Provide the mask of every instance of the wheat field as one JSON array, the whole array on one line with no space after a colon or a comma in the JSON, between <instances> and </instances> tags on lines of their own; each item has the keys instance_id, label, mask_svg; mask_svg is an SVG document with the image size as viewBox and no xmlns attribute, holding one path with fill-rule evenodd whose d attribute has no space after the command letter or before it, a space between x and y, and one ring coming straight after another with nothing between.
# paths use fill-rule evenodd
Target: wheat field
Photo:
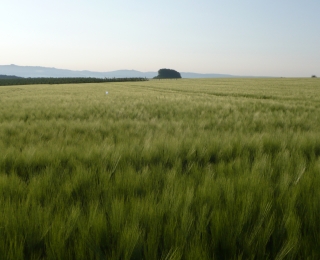
<instances>
[{"instance_id":1,"label":"wheat field","mask_svg":"<svg viewBox=\"0 0 320 260\"><path fill-rule=\"evenodd\" d=\"M0 259L222 259L320 259L320 99L320 84L318 79L202 79L156 80L137 82L17 86L0 87Z\"/></svg>"}]
</instances>

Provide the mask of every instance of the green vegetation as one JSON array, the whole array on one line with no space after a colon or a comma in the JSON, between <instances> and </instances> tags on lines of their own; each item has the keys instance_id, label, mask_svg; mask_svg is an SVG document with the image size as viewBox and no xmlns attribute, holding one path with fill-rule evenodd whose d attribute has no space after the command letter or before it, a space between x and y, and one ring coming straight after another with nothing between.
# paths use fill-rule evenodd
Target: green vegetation
<instances>
[{"instance_id":1,"label":"green vegetation","mask_svg":"<svg viewBox=\"0 0 320 260\"><path fill-rule=\"evenodd\" d=\"M66 84L87 83L92 83L113 82L118 82L139 81L146 81L149 79L143 78L89 78L55 78L14 78L14 76L6 76L10 78L2 77L0 77L0 86L21 85L45 84Z\"/></svg>"},{"instance_id":2,"label":"green vegetation","mask_svg":"<svg viewBox=\"0 0 320 260\"><path fill-rule=\"evenodd\" d=\"M310 79L220 79L161 81L59 85L12 86L0 88L0 254L2 259L320 259L320 227L319 223L320 205L320 90L317 81Z\"/></svg>"},{"instance_id":3,"label":"green vegetation","mask_svg":"<svg viewBox=\"0 0 320 260\"><path fill-rule=\"evenodd\" d=\"M19 77L12 75L0 75L0 79L21 79L21 77Z\"/></svg>"},{"instance_id":4,"label":"green vegetation","mask_svg":"<svg viewBox=\"0 0 320 260\"><path fill-rule=\"evenodd\" d=\"M171 79L175 78L173 79L181 78L181 77L180 73L174 70L170 69L160 69L158 72L158 76L154 77L154 79Z\"/></svg>"}]
</instances>

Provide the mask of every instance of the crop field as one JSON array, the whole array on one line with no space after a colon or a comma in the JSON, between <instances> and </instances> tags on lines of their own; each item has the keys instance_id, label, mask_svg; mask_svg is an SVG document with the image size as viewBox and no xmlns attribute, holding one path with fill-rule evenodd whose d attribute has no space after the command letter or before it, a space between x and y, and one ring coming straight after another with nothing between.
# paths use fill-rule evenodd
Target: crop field
<instances>
[{"instance_id":1,"label":"crop field","mask_svg":"<svg viewBox=\"0 0 320 260\"><path fill-rule=\"evenodd\" d=\"M12 86L0 87L0 259L161 259L166 260L191 259L320 259L320 81L316 79L204 79L154 80L139 82Z\"/></svg>"}]
</instances>

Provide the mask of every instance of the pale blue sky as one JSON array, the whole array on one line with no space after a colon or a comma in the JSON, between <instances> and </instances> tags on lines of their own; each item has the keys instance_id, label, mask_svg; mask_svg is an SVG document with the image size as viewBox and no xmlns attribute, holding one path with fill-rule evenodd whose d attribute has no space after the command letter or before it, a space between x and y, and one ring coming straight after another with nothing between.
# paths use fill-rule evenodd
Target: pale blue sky
<instances>
[{"instance_id":1,"label":"pale blue sky","mask_svg":"<svg viewBox=\"0 0 320 260\"><path fill-rule=\"evenodd\" d=\"M0 9L0 65L14 64L18 65L41 66L78 70L107 71L122 69L133 69L143 71L156 71L161 68L171 68L182 72L219 73L239 75L266 76L309 77L313 74L320 75L320 0L210 0L170 0L157 1L137 0L133 1L125 0L110 1L106 0L1 0Z\"/></svg>"}]
</instances>

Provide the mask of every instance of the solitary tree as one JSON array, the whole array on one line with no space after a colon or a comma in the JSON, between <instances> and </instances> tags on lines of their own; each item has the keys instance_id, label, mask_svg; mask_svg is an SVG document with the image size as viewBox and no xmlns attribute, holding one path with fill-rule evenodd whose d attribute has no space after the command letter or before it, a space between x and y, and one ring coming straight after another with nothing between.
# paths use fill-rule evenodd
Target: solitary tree
<instances>
[{"instance_id":1,"label":"solitary tree","mask_svg":"<svg viewBox=\"0 0 320 260\"><path fill-rule=\"evenodd\" d=\"M181 78L181 77L180 73L174 70L170 69L160 69L158 72L158 76L154 77L156 79L164 79Z\"/></svg>"},{"instance_id":2,"label":"solitary tree","mask_svg":"<svg viewBox=\"0 0 320 260\"><path fill-rule=\"evenodd\" d=\"M316 75L312 75L312 78L316 78Z\"/></svg>"}]
</instances>

